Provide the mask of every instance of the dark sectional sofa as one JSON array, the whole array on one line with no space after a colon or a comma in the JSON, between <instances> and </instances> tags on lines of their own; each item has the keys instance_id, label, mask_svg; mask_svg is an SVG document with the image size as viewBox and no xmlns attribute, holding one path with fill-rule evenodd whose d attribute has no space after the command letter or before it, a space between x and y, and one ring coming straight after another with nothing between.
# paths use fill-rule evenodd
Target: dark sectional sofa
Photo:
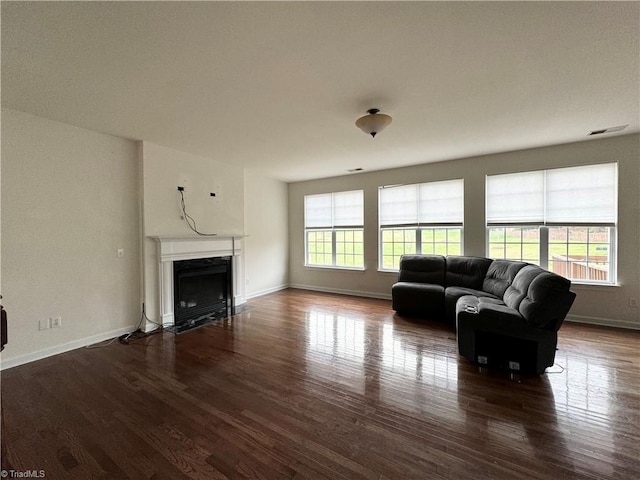
<instances>
[{"instance_id":1,"label":"dark sectional sofa","mask_svg":"<svg viewBox=\"0 0 640 480\"><path fill-rule=\"evenodd\" d=\"M456 325L459 353L473 362L523 371L531 371L539 374L554 363L558 331L576 297L570 289L571 282L565 278L534 265L508 260L494 260L482 257L425 255L405 255L401 258L398 282L392 286L393 309L402 314L444 319Z\"/></svg>"}]
</instances>

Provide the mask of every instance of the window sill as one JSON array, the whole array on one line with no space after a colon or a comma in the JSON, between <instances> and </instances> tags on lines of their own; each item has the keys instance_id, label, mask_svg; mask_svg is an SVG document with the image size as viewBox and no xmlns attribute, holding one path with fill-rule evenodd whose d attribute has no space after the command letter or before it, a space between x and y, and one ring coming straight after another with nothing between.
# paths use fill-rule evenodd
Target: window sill
<instances>
[{"instance_id":1,"label":"window sill","mask_svg":"<svg viewBox=\"0 0 640 480\"><path fill-rule=\"evenodd\" d=\"M589 290L607 290L613 288L619 288L623 285L616 283L607 284L601 283L585 283L571 280L571 287L573 288Z\"/></svg>"},{"instance_id":2,"label":"window sill","mask_svg":"<svg viewBox=\"0 0 640 480\"><path fill-rule=\"evenodd\" d=\"M311 265L305 264L304 266L305 268L325 270L338 270L342 271L363 272L366 270L364 267L346 267L336 266L326 265L328 266L320 265Z\"/></svg>"},{"instance_id":3,"label":"window sill","mask_svg":"<svg viewBox=\"0 0 640 480\"><path fill-rule=\"evenodd\" d=\"M379 273L388 274L392 274L397 276L399 272L399 270L380 269L379 269L378 270Z\"/></svg>"}]
</instances>

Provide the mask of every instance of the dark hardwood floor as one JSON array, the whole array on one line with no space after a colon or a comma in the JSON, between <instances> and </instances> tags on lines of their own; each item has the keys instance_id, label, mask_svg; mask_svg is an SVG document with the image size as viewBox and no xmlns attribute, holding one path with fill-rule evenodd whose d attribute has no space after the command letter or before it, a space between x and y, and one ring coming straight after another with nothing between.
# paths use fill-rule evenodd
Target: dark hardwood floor
<instances>
[{"instance_id":1,"label":"dark hardwood floor","mask_svg":"<svg viewBox=\"0 0 640 480\"><path fill-rule=\"evenodd\" d=\"M640 332L565 323L561 330L556 365L543 376L511 377L507 372L483 371L458 355L454 329L436 322L395 317L388 301L288 290L249 301L249 309L234 317L176 336L164 332L128 345L115 342L103 348L81 349L2 372L4 467L17 471L43 470L47 479L168 479L279 478L398 479L627 479L640 478Z\"/></svg>"}]
</instances>

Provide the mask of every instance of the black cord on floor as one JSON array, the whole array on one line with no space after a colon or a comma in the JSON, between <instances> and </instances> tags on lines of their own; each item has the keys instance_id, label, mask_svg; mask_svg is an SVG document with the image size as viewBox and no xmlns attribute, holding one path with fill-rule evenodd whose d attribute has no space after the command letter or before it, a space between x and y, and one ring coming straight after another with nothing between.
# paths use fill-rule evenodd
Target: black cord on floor
<instances>
[{"instance_id":1,"label":"black cord on floor","mask_svg":"<svg viewBox=\"0 0 640 480\"><path fill-rule=\"evenodd\" d=\"M150 320L146 314L145 305L144 302L142 306L142 311L140 319L134 331L123 335L119 337L119 342L123 344L137 343L136 340L139 341L141 340L165 331L164 326L157 322ZM143 320L159 327L155 329L150 332L145 332L140 329L142 324ZM133 338L133 340L129 339Z\"/></svg>"},{"instance_id":2,"label":"black cord on floor","mask_svg":"<svg viewBox=\"0 0 640 480\"><path fill-rule=\"evenodd\" d=\"M146 314L145 307L143 303L142 312L138 324L132 332L124 334L120 336L94 344L85 346L86 349L102 348L110 345L117 340L122 344L128 345L129 344L139 343L144 339L149 337L166 331L163 325L157 322L150 320ZM149 323L150 323L159 327L149 332L143 332L140 328L144 319Z\"/></svg>"}]
</instances>

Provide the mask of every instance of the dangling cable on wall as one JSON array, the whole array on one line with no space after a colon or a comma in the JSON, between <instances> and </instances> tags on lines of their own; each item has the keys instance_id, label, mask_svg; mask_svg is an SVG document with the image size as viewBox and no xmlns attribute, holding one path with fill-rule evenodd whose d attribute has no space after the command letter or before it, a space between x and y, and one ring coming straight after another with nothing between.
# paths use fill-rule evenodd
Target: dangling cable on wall
<instances>
[{"instance_id":1,"label":"dangling cable on wall","mask_svg":"<svg viewBox=\"0 0 640 480\"><path fill-rule=\"evenodd\" d=\"M197 226L195 219L188 214L186 210L186 207L184 195L184 187L178 187L178 191L180 195L181 208L183 214L183 218L191 230L198 235L203 236L214 236L218 235L214 233L205 233L198 231Z\"/></svg>"}]
</instances>

